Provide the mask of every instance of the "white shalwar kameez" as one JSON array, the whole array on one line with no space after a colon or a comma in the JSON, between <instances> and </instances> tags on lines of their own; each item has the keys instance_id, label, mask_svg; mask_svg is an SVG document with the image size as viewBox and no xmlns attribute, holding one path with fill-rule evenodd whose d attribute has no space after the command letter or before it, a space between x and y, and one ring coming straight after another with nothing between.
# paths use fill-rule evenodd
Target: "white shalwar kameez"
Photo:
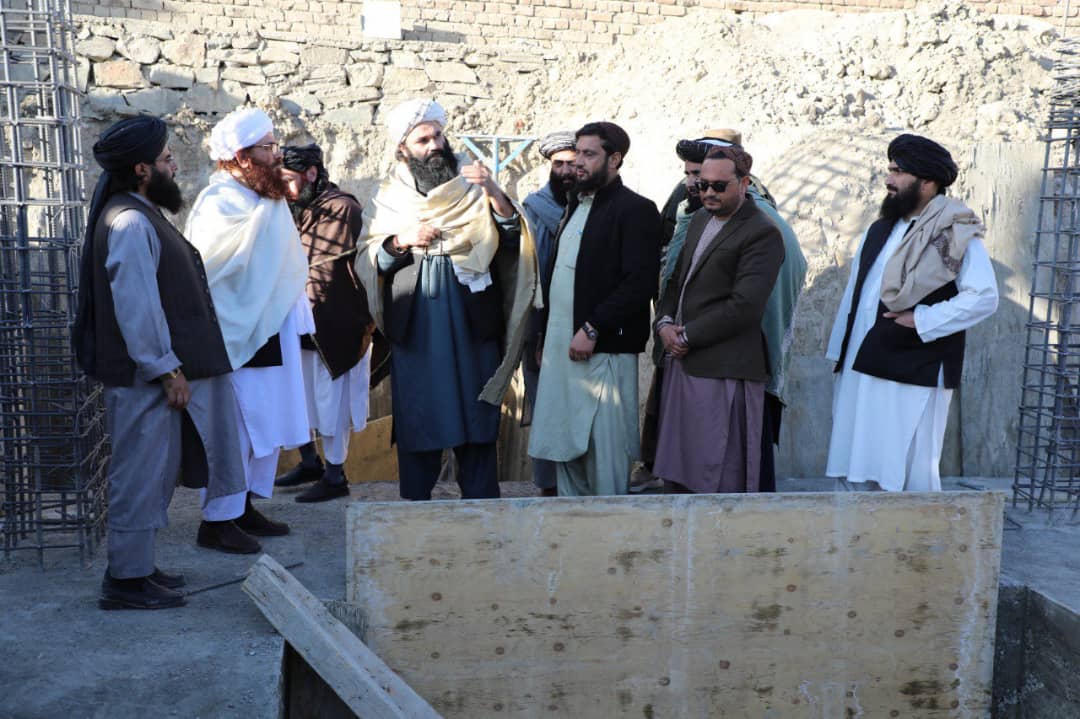
<instances>
[{"instance_id":1,"label":"white shalwar kameez","mask_svg":"<svg viewBox=\"0 0 1080 719\"><path fill-rule=\"evenodd\" d=\"M302 294L288 314L279 334L282 354L282 365L266 367L243 367L230 374L237 401L237 412L245 471L246 491L206 501L204 489L203 515L207 521L223 521L243 515L247 492L266 498L271 497L280 447L293 447L308 441L310 433L301 356L300 335L314 333L314 322L307 296Z\"/></svg>"},{"instance_id":2,"label":"white shalwar kameez","mask_svg":"<svg viewBox=\"0 0 1080 719\"><path fill-rule=\"evenodd\" d=\"M244 513L247 492L270 498L280 448L306 443L310 432L301 360L300 335L314 333L314 319L304 288L307 278L306 256L286 202L262 197L223 170L212 174L209 185L199 195L189 214L185 235L201 254L226 348L234 370L231 376L237 400L237 419L244 460L247 491L203 500L203 516L208 522L235 519ZM244 367L258 349L277 333L283 358L280 366Z\"/></svg>"},{"instance_id":3,"label":"white shalwar kameez","mask_svg":"<svg viewBox=\"0 0 1080 719\"><path fill-rule=\"evenodd\" d=\"M886 491L941 491L939 466L952 390L944 388L940 370L937 388L907 384L866 375L852 369L859 347L876 321L885 266L898 247L912 221L898 220L864 281L842 371L837 376L834 383L833 422L826 472L826 476L845 478L851 483L874 482ZM914 311L916 330L925 343L969 328L994 313L998 302L996 279L988 253L979 239L969 242L956 283L959 293L951 299L930 306L918 305ZM838 362L854 291L862 248L866 234L853 261L851 274L833 326L826 357Z\"/></svg>"},{"instance_id":4,"label":"white shalwar kameez","mask_svg":"<svg viewBox=\"0 0 1080 719\"><path fill-rule=\"evenodd\" d=\"M327 462L339 465L345 463L351 433L361 431L366 427L369 405L369 380L371 351L370 346L362 359L345 373L334 380L316 350L301 350L301 363L306 394L306 404L311 430L318 432L321 438L324 456Z\"/></svg>"}]
</instances>

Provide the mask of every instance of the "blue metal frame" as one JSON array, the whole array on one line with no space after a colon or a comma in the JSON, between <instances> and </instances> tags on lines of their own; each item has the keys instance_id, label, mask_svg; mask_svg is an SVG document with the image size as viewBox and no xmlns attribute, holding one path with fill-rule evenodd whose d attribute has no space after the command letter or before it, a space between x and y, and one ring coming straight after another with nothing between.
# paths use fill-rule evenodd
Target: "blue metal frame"
<instances>
[{"instance_id":1,"label":"blue metal frame","mask_svg":"<svg viewBox=\"0 0 1080 719\"><path fill-rule=\"evenodd\" d=\"M501 169L515 160L531 144L538 138L523 136L510 136L466 134L455 134L473 155L489 166L492 171L494 179L498 183ZM511 149L509 153L505 158L501 158L500 146L504 143L510 145ZM482 142L490 143L491 153L487 154L475 143Z\"/></svg>"}]
</instances>

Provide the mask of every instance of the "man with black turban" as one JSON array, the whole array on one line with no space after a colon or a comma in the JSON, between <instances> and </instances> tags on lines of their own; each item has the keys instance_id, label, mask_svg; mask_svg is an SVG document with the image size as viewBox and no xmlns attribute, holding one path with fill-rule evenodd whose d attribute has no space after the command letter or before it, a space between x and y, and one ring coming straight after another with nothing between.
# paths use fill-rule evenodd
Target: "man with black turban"
<instances>
[{"instance_id":1,"label":"man with black turban","mask_svg":"<svg viewBox=\"0 0 1080 719\"><path fill-rule=\"evenodd\" d=\"M527 196L522 204L535 241L538 265L541 269L549 267L551 255L559 225L576 181L574 132L558 131L547 134L539 143L538 153L549 162L549 180L543 187ZM535 407L539 372L537 352L542 331L539 310L533 310L522 358L522 371L531 422L531 409ZM533 481L543 497L557 495L554 465L546 460L532 459ZM541 273L540 282L545 285L550 278Z\"/></svg>"},{"instance_id":2,"label":"man with black turban","mask_svg":"<svg viewBox=\"0 0 1080 719\"><path fill-rule=\"evenodd\" d=\"M850 487L894 491L941 491L939 465L952 391L960 384L965 342L965 330L993 314L999 297L993 267L981 239L985 229L977 216L960 201L946 196L944 191L957 179L958 169L947 149L924 137L906 134L893 139L888 148L887 194L881 205L879 219L868 227L853 262L850 278L833 326L826 357L836 362L832 430L826 475L845 479Z\"/></svg>"},{"instance_id":3,"label":"man with black turban","mask_svg":"<svg viewBox=\"0 0 1080 719\"><path fill-rule=\"evenodd\" d=\"M189 486L215 486L227 492L242 478L238 438L233 417L235 401L228 375L231 370L200 255L160 210L177 213L184 203L174 179L176 164L168 147L166 123L150 116L126 119L110 127L93 147L94 157L104 170L94 192L83 248L78 312L72 335L78 362L87 374L103 383L106 419L113 443L109 470L108 559L99 605L102 609L157 609L184 605L183 576L165 573L154 566L155 532L167 524L167 510L178 475Z\"/></svg>"},{"instance_id":4,"label":"man with black turban","mask_svg":"<svg viewBox=\"0 0 1080 719\"><path fill-rule=\"evenodd\" d=\"M542 271L551 281L544 289L545 316L537 399L529 443L529 456L555 462L559 496L626 494L631 465L639 455L637 355L644 350L650 331L650 302L656 291L659 262L660 218L654 203L625 187L618 174L631 144L627 132L612 122L593 122L576 131L576 184L547 267Z\"/></svg>"},{"instance_id":5,"label":"man with black turban","mask_svg":"<svg viewBox=\"0 0 1080 719\"><path fill-rule=\"evenodd\" d=\"M349 495L344 469L351 432L363 430L367 422L371 339L374 328L365 293L352 266L362 225L362 205L329 180L321 148L316 144L283 147L283 173L286 183L286 194L308 259L307 298L311 304L316 332L301 337L301 361L310 427L319 434L326 461L325 467L312 440L300 446L301 463L275 481L277 487L292 487L308 482L316 482L295 498L299 502L319 502Z\"/></svg>"}]
</instances>

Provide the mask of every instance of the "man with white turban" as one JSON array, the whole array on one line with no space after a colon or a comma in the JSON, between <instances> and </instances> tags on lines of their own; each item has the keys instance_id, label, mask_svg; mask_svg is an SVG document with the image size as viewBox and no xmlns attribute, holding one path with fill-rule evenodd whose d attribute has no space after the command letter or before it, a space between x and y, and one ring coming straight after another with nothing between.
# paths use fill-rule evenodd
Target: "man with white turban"
<instances>
[{"instance_id":1,"label":"man with white turban","mask_svg":"<svg viewBox=\"0 0 1080 719\"><path fill-rule=\"evenodd\" d=\"M522 204L535 241L539 268L547 268L559 225L569 200L569 195L575 184L575 137L573 131L558 131L547 134L539 143L538 153L550 163L548 183L525 198ZM539 372L537 351L543 330L537 311L532 314L522 358L522 370L531 421L531 408L535 406ZM555 464L547 460L532 458L533 484L540 490L541 496L557 496Z\"/></svg>"},{"instance_id":2,"label":"man with white turban","mask_svg":"<svg viewBox=\"0 0 1080 719\"><path fill-rule=\"evenodd\" d=\"M197 539L198 545L230 553L252 553L261 550L253 536L276 536L289 533L288 525L269 520L252 506L251 496L271 497L279 448L302 444L310 438L300 358L300 336L314 331L311 309L304 293L308 264L285 197L285 184L281 172L281 153L270 118L263 111L248 107L229 114L210 132L210 153L218 168L198 197L189 216L185 234L201 253L231 366L245 470L246 491L206 500Z\"/></svg>"},{"instance_id":3,"label":"man with white turban","mask_svg":"<svg viewBox=\"0 0 1080 719\"><path fill-rule=\"evenodd\" d=\"M414 500L428 500L439 475L442 450L453 447L459 466L457 477L463 498L499 497L495 448L502 400L520 355L527 312L535 297L536 261L529 227L520 220L519 209L495 183L487 167L478 162L460 168L443 134L447 113L433 100L411 100L391 110L387 123L397 162L366 207L356 267L376 323L390 342L394 433L398 454L401 497Z\"/></svg>"}]
</instances>

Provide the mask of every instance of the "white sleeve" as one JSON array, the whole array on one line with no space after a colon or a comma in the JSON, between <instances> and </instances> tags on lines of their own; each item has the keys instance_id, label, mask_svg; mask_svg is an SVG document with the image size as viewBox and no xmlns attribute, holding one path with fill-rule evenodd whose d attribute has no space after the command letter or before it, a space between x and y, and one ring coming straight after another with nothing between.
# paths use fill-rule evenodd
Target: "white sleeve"
<instances>
[{"instance_id":1,"label":"white sleeve","mask_svg":"<svg viewBox=\"0 0 1080 719\"><path fill-rule=\"evenodd\" d=\"M954 298L931 305L918 305L914 311L915 328L923 342L929 342L967 329L993 314L998 306L998 292L996 278L990 258L980 239L974 239L968 244L956 282L958 293Z\"/></svg>"}]
</instances>

